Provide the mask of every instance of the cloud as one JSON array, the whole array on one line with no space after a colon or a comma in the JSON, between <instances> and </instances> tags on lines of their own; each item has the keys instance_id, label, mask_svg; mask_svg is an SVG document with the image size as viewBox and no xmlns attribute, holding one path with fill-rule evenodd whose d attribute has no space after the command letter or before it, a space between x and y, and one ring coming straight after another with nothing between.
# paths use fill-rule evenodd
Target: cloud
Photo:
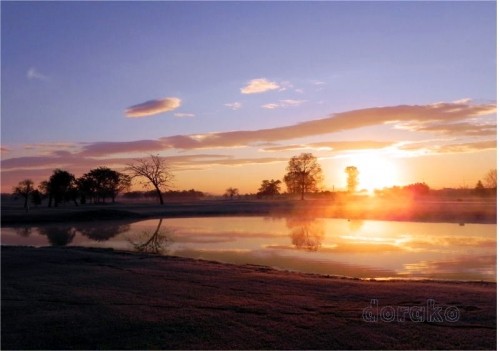
<instances>
[{"instance_id":1,"label":"cloud","mask_svg":"<svg viewBox=\"0 0 500 351\"><path fill-rule=\"evenodd\" d=\"M267 109L275 109L280 107L281 106L277 103L267 103L269 104L265 104L261 106L262 108Z\"/></svg>"},{"instance_id":2,"label":"cloud","mask_svg":"<svg viewBox=\"0 0 500 351\"><path fill-rule=\"evenodd\" d=\"M492 150L496 149L497 145L496 140L486 140L484 141L478 141L448 144L436 145L436 142L429 141L410 143L403 145L399 146L399 149L406 151L424 151L427 153L433 153L437 154L448 153L461 153L474 152L488 150Z\"/></svg>"},{"instance_id":3,"label":"cloud","mask_svg":"<svg viewBox=\"0 0 500 351\"><path fill-rule=\"evenodd\" d=\"M497 110L495 104L475 105L468 103L448 103L437 107L433 105L407 105L369 108L333 114L329 117L281 127L255 130L246 130L185 135L177 135L164 137L154 140L145 140L121 142L100 142L86 144L83 148L82 155L107 155L116 153L147 152L175 149L187 150L200 149L243 147L263 143L277 142L306 137L323 135L353 129L383 124L398 126L403 124L432 121L432 123L457 122L493 113ZM318 143L312 145L318 148ZM333 146L324 144L324 147Z\"/></svg>"},{"instance_id":4,"label":"cloud","mask_svg":"<svg viewBox=\"0 0 500 351\"><path fill-rule=\"evenodd\" d=\"M487 136L496 135L497 131L497 127L496 124L481 124L469 122L451 123L434 123L409 123L400 125L399 128L414 131L436 133L448 135L456 135L479 136Z\"/></svg>"},{"instance_id":5,"label":"cloud","mask_svg":"<svg viewBox=\"0 0 500 351\"><path fill-rule=\"evenodd\" d=\"M395 126L412 121L452 122L491 114L496 111L496 104L475 105L468 103L443 103L438 106L434 105L406 105L368 108L333 114L329 117L300 123L292 125L266 129L234 131L193 135L183 135L161 138L162 142L172 148L183 149L196 149L222 147L240 147L259 142L273 142L334 133L359 128L383 124Z\"/></svg>"},{"instance_id":6,"label":"cloud","mask_svg":"<svg viewBox=\"0 0 500 351\"><path fill-rule=\"evenodd\" d=\"M169 148L165 144L158 140L136 140L138 141L115 142L99 142L91 143L84 145L82 150L78 155L85 156L99 156L106 155L123 153L146 152L160 151Z\"/></svg>"},{"instance_id":7,"label":"cloud","mask_svg":"<svg viewBox=\"0 0 500 351\"><path fill-rule=\"evenodd\" d=\"M27 71L26 76L28 80L39 80L46 81L50 78L49 77L39 72L35 67L32 67Z\"/></svg>"},{"instance_id":8,"label":"cloud","mask_svg":"<svg viewBox=\"0 0 500 351\"><path fill-rule=\"evenodd\" d=\"M358 141L350 141L328 142L322 142L303 144L296 144L280 146L274 146L263 148L262 151L272 152L287 151L303 150L307 149L318 150L326 150L339 152L340 151L359 150L374 149L378 149L387 147L395 145L395 142L385 141L377 141L362 140Z\"/></svg>"},{"instance_id":9,"label":"cloud","mask_svg":"<svg viewBox=\"0 0 500 351\"><path fill-rule=\"evenodd\" d=\"M272 109L281 108L294 107L298 106L306 102L306 100L305 100L304 100L284 99L286 100L280 100L279 102L275 103L271 103L263 105L260 107L267 109Z\"/></svg>"},{"instance_id":10,"label":"cloud","mask_svg":"<svg viewBox=\"0 0 500 351\"><path fill-rule=\"evenodd\" d=\"M188 117L195 117L195 114L189 113L175 113L174 116L177 117L181 118Z\"/></svg>"},{"instance_id":11,"label":"cloud","mask_svg":"<svg viewBox=\"0 0 500 351\"><path fill-rule=\"evenodd\" d=\"M144 117L158 114L174 110L181 106L181 99L174 97L166 97L168 98L154 100L150 100L130 107L125 110L125 115L132 118L139 117Z\"/></svg>"},{"instance_id":12,"label":"cloud","mask_svg":"<svg viewBox=\"0 0 500 351\"><path fill-rule=\"evenodd\" d=\"M239 102L234 102L230 103L227 103L223 105L225 106L232 110L239 110L242 106L243 105Z\"/></svg>"},{"instance_id":13,"label":"cloud","mask_svg":"<svg viewBox=\"0 0 500 351\"><path fill-rule=\"evenodd\" d=\"M279 85L275 82L270 81L265 78L257 78L259 79L254 79L248 82L246 86L240 89L241 93L244 94L250 94L263 93L268 91L275 90L280 88L280 85Z\"/></svg>"}]
</instances>

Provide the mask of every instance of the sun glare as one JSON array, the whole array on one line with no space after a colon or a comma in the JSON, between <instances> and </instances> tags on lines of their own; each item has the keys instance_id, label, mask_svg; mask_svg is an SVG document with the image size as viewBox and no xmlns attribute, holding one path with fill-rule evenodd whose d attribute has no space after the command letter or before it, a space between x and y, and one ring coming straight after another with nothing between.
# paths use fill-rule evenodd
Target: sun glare
<instances>
[{"instance_id":1,"label":"sun glare","mask_svg":"<svg viewBox=\"0 0 500 351\"><path fill-rule=\"evenodd\" d=\"M357 167L359 174L359 181L358 190L366 190L372 193L376 189L381 189L385 187L389 187L399 184L399 174L398 169L394 162L389 158L379 154L371 153L355 154L350 159L350 165Z\"/></svg>"}]
</instances>

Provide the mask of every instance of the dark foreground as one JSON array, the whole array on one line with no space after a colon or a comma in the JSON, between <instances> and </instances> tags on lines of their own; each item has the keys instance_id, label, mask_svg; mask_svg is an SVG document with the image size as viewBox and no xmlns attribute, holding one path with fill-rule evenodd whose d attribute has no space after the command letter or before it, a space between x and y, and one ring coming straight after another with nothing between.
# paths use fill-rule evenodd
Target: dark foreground
<instances>
[{"instance_id":1,"label":"dark foreground","mask_svg":"<svg viewBox=\"0 0 500 351\"><path fill-rule=\"evenodd\" d=\"M2 247L2 262L1 349L496 349L496 283L422 282L377 282L352 280L278 271L256 266L238 266L173 257L161 257L102 250L75 248L40 248ZM407 307L412 310L424 309L426 313L423 322L414 322L408 313L401 312ZM368 322L363 319L363 310L369 307L372 299L378 299L379 310L366 310L378 321ZM385 312L398 311L401 321L383 321L382 308ZM434 310L429 307L429 299L435 300Z\"/></svg>"}]
</instances>

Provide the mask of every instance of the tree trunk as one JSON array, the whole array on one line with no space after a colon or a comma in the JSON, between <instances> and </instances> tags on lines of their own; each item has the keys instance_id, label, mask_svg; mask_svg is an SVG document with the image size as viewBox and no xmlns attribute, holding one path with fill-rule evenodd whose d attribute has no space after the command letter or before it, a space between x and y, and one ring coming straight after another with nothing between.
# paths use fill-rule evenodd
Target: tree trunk
<instances>
[{"instance_id":1,"label":"tree trunk","mask_svg":"<svg viewBox=\"0 0 500 351\"><path fill-rule=\"evenodd\" d=\"M164 202L161 190L157 187L155 186L159 199L161 205L165 204L164 203Z\"/></svg>"}]
</instances>

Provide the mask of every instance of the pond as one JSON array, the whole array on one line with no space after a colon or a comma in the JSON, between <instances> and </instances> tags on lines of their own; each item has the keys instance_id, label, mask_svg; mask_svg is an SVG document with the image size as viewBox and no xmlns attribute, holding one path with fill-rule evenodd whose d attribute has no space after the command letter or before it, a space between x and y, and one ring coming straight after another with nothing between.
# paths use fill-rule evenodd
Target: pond
<instances>
[{"instance_id":1,"label":"pond","mask_svg":"<svg viewBox=\"0 0 500 351\"><path fill-rule=\"evenodd\" d=\"M82 246L146 252L218 261L227 263L264 265L286 270L361 278L366 279L428 279L496 281L496 224L467 224L400 222L314 218L220 217L201 218L177 218L146 220L133 223L115 222L73 223L69 224L32 227L2 228L2 245L57 246Z\"/></svg>"}]
</instances>

